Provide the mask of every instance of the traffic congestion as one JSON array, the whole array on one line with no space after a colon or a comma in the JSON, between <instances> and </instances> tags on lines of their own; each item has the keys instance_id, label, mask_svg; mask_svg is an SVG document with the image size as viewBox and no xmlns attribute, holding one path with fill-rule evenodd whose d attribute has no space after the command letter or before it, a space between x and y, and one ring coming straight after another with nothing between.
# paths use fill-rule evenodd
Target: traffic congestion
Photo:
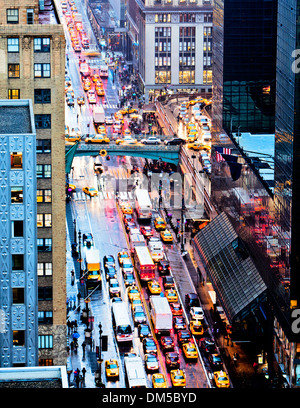
<instances>
[{"instance_id":1,"label":"traffic congestion","mask_svg":"<svg viewBox=\"0 0 300 408\"><path fill-rule=\"evenodd\" d=\"M180 251L177 247L177 238L159 206L154 206L147 190L140 188L139 183L129 184L128 179L137 180L145 164L145 159L116 156L109 158L75 157L68 188L77 227L83 235L82 249L84 281L95 323L102 323L104 332L108 334L108 351L102 353L103 361L101 365L105 386L121 388L142 387L164 388L175 387L206 388L214 387L227 388L231 386L227 370L214 339L202 306L191 281L186 275ZM139 108L133 106L129 98L126 106L120 107L120 88L123 95L130 94L130 87L123 86L117 78L122 57L106 50L95 52L95 42L87 18L77 0L60 1L67 41L67 58L65 87L66 103L66 120L65 135L66 145L79 141L85 143L107 144L111 142L118 144L161 144L161 140L144 121ZM178 105L179 134L164 141L166 145L182 144L191 152L199 152L199 163L207 174L211 172L210 155L210 122L202 109L211 102L200 97ZM109 197L107 177L114 167L118 167L117 177L121 178L122 169L128 187L126 195Z\"/></svg>"}]
</instances>

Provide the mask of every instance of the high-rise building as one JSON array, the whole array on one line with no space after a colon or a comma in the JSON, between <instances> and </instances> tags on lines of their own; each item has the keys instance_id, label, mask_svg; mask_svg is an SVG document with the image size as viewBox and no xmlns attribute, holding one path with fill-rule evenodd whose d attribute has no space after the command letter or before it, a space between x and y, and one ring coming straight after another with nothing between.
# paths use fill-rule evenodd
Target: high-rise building
<instances>
[{"instance_id":1,"label":"high-rise building","mask_svg":"<svg viewBox=\"0 0 300 408\"><path fill-rule=\"evenodd\" d=\"M252 1L236 0L215 0L214 5L213 50L214 68L213 93L216 100L214 104L215 115L222 119L222 127L227 132L246 132L266 134L274 133L275 125L275 92L276 70L276 25L277 1L271 0L256 0Z\"/></svg>"},{"instance_id":2,"label":"high-rise building","mask_svg":"<svg viewBox=\"0 0 300 408\"><path fill-rule=\"evenodd\" d=\"M0 99L30 99L32 102L36 133L36 189L30 192L36 195L37 246L38 320L38 360L34 363L42 365L55 365L66 364L66 316L65 233L65 154L64 135L65 111L64 88L65 66L65 44L64 31L53 0L29 0L25 2L21 0L0 0L0 50L1 54L0 75ZM18 361L18 365L27 365L26 357L22 355Z\"/></svg>"},{"instance_id":3,"label":"high-rise building","mask_svg":"<svg viewBox=\"0 0 300 408\"><path fill-rule=\"evenodd\" d=\"M229 163L213 154L212 189L212 199L219 213L224 212L237 234L246 253L253 261L267 287L265 299L260 300L256 315L257 326L262 328L264 342L260 346L263 356L267 350L270 372L274 363L283 372L291 386L300 384L299 345L299 330L297 322L300 298L298 233L299 217L297 212L299 196L298 180L300 172L298 167L299 145L298 139L299 127L299 73L297 59L299 55L299 0L257 1L216 0L214 11L213 42L214 46L213 99L213 144L219 148L231 149L231 154L237 156L242 171L237 179L233 179ZM262 160L259 156L259 137L253 135L253 154L246 150L237 136L238 131L253 133L274 133L273 152ZM249 66L253 72L253 82L245 87L231 76L239 69L237 79L245 72L249 79L252 73L244 64L248 52ZM268 166L273 176L273 184L263 179L261 171ZM253 51L253 38L257 39L257 55ZM267 136L262 136L261 147L267 145ZM232 301L227 297L223 306L230 306ZM241 57L232 55L240 47ZM240 44L235 43L234 39L239 38ZM273 37L273 45L268 42ZM266 59L261 53L265 50ZM227 267L225 261L221 267ZM251 18L256 13L255 21ZM269 43L271 48L264 48ZM254 127L252 119L256 120Z\"/></svg>"},{"instance_id":4,"label":"high-rise building","mask_svg":"<svg viewBox=\"0 0 300 408\"><path fill-rule=\"evenodd\" d=\"M212 4L211 0L144 0L140 1L134 0L128 0L126 8L126 14L127 36L126 41L127 51L127 58L132 65L133 72L139 75L140 83L146 99L157 96L167 89L180 92L211 92L212 84Z\"/></svg>"},{"instance_id":5,"label":"high-rise building","mask_svg":"<svg viewBox=\"0 0 300 408\"><path fill-rule=\"evenodd\" d=\"M0 209L0 220L1 224L0 233L1 252L0 263L0 277L1 281L0 294L1 323L0 338L0 367L9 367L22 365L31 366L36 366L38 358L38 327L37 304L37 264L36 209L37 205L35 196L36 186L36 139L33 110L31 100L0 100L0 107Z\"/></svg>"}]
</instances>

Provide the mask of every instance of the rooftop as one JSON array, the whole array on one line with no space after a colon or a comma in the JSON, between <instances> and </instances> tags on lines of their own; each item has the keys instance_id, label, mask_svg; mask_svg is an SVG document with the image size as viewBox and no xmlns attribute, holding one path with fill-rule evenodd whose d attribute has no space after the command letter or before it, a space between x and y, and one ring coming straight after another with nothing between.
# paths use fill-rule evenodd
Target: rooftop
<instances>
[{"instance_id":1,"label":"rooftop","mask_svg":"<svg viewBox=\"0 0 300 408\"><path fill-rule=\"evenodd\" d=\"M39 15L39 23L42 24L60 24L60 22L56 8L53 0L43 0L40 2Z\"/></svg>"},{"instance_id":2,"label":"rooftop","mask_svg":"<svg viewBox=\"0 0 300 408\"><path fill-rule=\"evenodd\" d=\"M11 100L2 100L0 104L0 134L28 134L33 132L32 125L32 119L30 109L30 105L28 101L24 100L13 101Z\"/></svg>"},{"instance_id":3,"label":"rooftop","mask_svg":"<svg viewBox=\"0 0 300 408\"><path fill-rule=\"evenodd\" d=\"M0 388L68 388L68 383L66 370L65 366L39 366L35 367L20 367L0 368Z\"/></svg>"}]
</instances>

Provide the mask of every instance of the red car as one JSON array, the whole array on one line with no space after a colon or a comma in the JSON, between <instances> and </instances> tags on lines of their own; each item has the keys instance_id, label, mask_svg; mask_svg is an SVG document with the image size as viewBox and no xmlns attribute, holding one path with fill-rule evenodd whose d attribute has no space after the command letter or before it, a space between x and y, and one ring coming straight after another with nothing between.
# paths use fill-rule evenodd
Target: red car
<instances>
[{"instance_id":1,"label":"red car","mask_svg":"<svg viewBox=\"0 0 300 408\"><path fill-rule=\"evenodd\" d=\"M153 231L151 227L152 226L143 226L139 228L141 229L140 230L144 237L149 238L147 237L152 237L153 235Z\"/></svg>"},{"instance_id":2,"label":"red car","mask_svg":"<svg viewBox=\"0 0 300 408\"><path fill-rule=\"evenodd\" d=\"M161 342L162 348L164 352L169 351L173 351L174 349L174 340L172 336L162 336L161 338Z\"/></svg>"},{"instance_id":3,"label":"red car","mask_svg":"<svg viewBox=\"0 0 300 408\"><path fill-rule=\"evenodd\" d=\"M193 342L194 344L194 341L190 332L188 331L190 330L182 330L178 331L178 342L182 347L182 344L190 342Z\"/></svg>"},{"instance_id":4,"label":"red car","mask_svg":"<svg viewBox=\"0 0 300 408\"><path fill-rule=\"evenodd\" d=\"M170 303L170 306L173 316L182 316L183 312L183 311L182 307L180 303Z\"/></svg>"}]
</instances>

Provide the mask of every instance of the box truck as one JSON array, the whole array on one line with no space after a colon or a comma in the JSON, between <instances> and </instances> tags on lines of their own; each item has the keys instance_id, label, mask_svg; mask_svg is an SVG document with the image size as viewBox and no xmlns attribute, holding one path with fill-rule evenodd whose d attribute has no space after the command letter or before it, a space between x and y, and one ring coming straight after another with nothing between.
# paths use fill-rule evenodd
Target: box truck
<instances>
[{"instance_id":1,"label":"box truck","mask_svg":"<svg viewBox=\"0 0 300 408\"><path fill-rule=\"evenodd\" d=\"M90 249L86 249L85 252L85 261L86 271L87 283L90 284L99 285L100 289L102 285L101 271L101 267L99 250L97 249L92 248Z\"/></svg>"},{"instance_id":2,"label":"box truck","mask_svg":"<svg viewBox=\"0 0 300 408\"><path fill-rule=\"evenodd\" d=\"M155 332L158 336L165 335L170 335L173 329L173 318L169 303L166 297L162 296L150 296L150 313L151 317L154 327Z\"/></svg>"},{"instance_id":3,"label":"box truck","mask_svg":"<svg viewBox=\"0 0 300 408\"><path fill-rule=\"evenodd\" d=\"M102 105L97 105L94 107L93 114L93 120L95 125L102 124L106 123L105 122L105 113Z\"/></svg>"}]
</instances>

